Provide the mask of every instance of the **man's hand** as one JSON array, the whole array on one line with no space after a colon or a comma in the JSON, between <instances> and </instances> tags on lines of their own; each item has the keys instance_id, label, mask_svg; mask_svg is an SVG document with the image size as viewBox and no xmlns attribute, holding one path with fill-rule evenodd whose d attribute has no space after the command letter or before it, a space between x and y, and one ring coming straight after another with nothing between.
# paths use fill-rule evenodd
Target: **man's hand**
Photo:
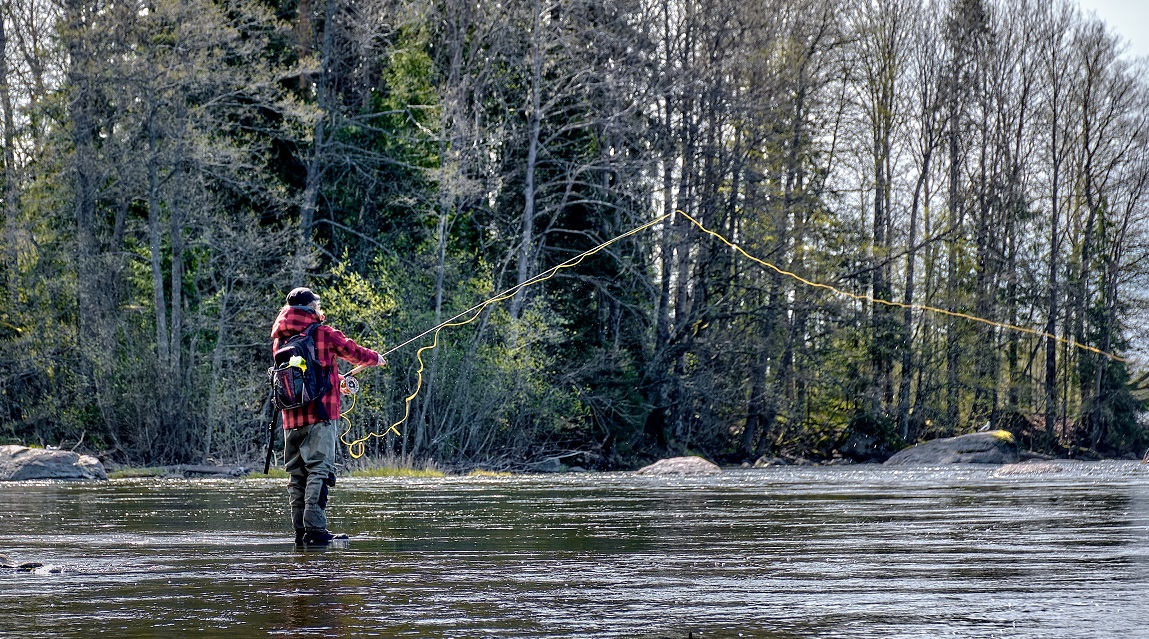
<instances>
[{"instance_id":1,"label":"man's hand","mask_svg":"<svg viewBox=\"0 0 1149 639\"><path fill-rule=\"evenodd\" d=\"M386 360L382 354L381 353L378 357L378 362L374 365L379 366L383 366L387 364Z\"/></svg>"}]
</instances>

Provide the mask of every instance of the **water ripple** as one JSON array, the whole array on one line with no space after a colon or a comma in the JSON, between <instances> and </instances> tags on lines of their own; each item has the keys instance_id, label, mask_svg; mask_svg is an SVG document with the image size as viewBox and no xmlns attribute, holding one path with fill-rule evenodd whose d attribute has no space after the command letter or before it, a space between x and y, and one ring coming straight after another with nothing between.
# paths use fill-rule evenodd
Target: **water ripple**
<instances>
[{"instance_id":1,"label":"water ripple","mask_svg":"<svg viewBox=\"0 0 1149 639\"><path fill-rule=\"evenodd\" d=\"M0 636L7 637L350 637L470 638L475 637L751 637L763 639L821 637L956 637L1089 638L1145 636L1149 611L1142 601L1149 581L1149 470L1135 463L1068 463L1047 475L997 474L994 467L886 468L875 466L738 470L707 477L648 477L625 473L479 478L341 480L333 495L332 524L353 534L353 542L317 552L295 550L285 529L285 495L279 481L120 481L74 484L43 482L0 486L0 532L14 561L40 561L61 572L0 573Z\"/></svg>"}]
</instances>

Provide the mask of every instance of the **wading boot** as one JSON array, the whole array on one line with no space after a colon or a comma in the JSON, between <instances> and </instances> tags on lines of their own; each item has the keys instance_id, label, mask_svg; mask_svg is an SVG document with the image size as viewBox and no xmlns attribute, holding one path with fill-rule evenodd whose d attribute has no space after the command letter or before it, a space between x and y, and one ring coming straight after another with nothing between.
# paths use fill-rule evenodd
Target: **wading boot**
<instances>
[{"instance_id":1,"label":"wading boot","mask_svg":"<svg viewBox=\"0 0 1149 639\"><path fill-rule=\"evenodd\" d=\"M333 533L325 529L315 529L313 530L307 530L303 533L302 540L302 545L326 545L335 540L346 540L350 537L344 533Z\"/></svg>"},{"instance_id":2,"label":"wading boot","mask_svg":"<svg viewBox=\"0 0 1149 639\"><path fill-rule=\"evenodd\" d=\"M301 528L295 528L295 534L294 541L295 545L303 545L305 533L305 529Z\"/></svg>"}]
</instances>

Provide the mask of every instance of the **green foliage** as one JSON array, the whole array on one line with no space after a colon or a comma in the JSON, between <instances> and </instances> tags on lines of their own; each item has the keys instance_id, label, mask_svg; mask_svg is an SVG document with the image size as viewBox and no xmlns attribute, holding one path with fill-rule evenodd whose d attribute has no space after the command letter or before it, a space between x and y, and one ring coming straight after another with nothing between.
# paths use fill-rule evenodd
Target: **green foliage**
<instances>
[{"instance_id":1,"label":"green foliage","mask_svg":"<svg viewBox=\"0 0 1149 639\"><path fill-rule=\"evenodd\" d=\"M377 350L384 350L387 336L382 332L400 310L397 295L397 287L392 280L393 262L379 255L368 271L362 274L349 270L345 262L334 267L331 273L331 283L323 289L323 309L329 323L355 335L358 343Z\"/></svg>"}]
</instances>

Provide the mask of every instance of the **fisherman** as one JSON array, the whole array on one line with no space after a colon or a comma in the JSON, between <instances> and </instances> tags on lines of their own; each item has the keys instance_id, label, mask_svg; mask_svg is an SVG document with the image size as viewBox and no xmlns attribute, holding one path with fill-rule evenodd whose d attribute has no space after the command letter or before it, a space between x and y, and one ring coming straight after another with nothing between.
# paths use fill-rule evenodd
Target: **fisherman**
<instances>
[{"instance_id":1,"label":"fisherman","mask_svg":"<svg viewBox=\"0 0 1149 639\"><path fill-rule=\"evenodd\" d=\"M298 286L288 294L285 305L279 312L272 329L272 353L276 352L283 341L318 324L313 333L318 363L328 375L327 392L301 407L281 410L285 447L284 454L285 468L290 477L288 487L291 515L296 545L326 545L333 539L347 539L346 534L334 534L327 529L326 507L330 487L335 485L335 458L341 395L338 390L340 379L336 359L342 359L356 365L381 366L386 363L384 357L375 351L358 345L337 329L322 324L325 318L320 305L320 298L308 288Z\"/></svg>"}]
</instances>

